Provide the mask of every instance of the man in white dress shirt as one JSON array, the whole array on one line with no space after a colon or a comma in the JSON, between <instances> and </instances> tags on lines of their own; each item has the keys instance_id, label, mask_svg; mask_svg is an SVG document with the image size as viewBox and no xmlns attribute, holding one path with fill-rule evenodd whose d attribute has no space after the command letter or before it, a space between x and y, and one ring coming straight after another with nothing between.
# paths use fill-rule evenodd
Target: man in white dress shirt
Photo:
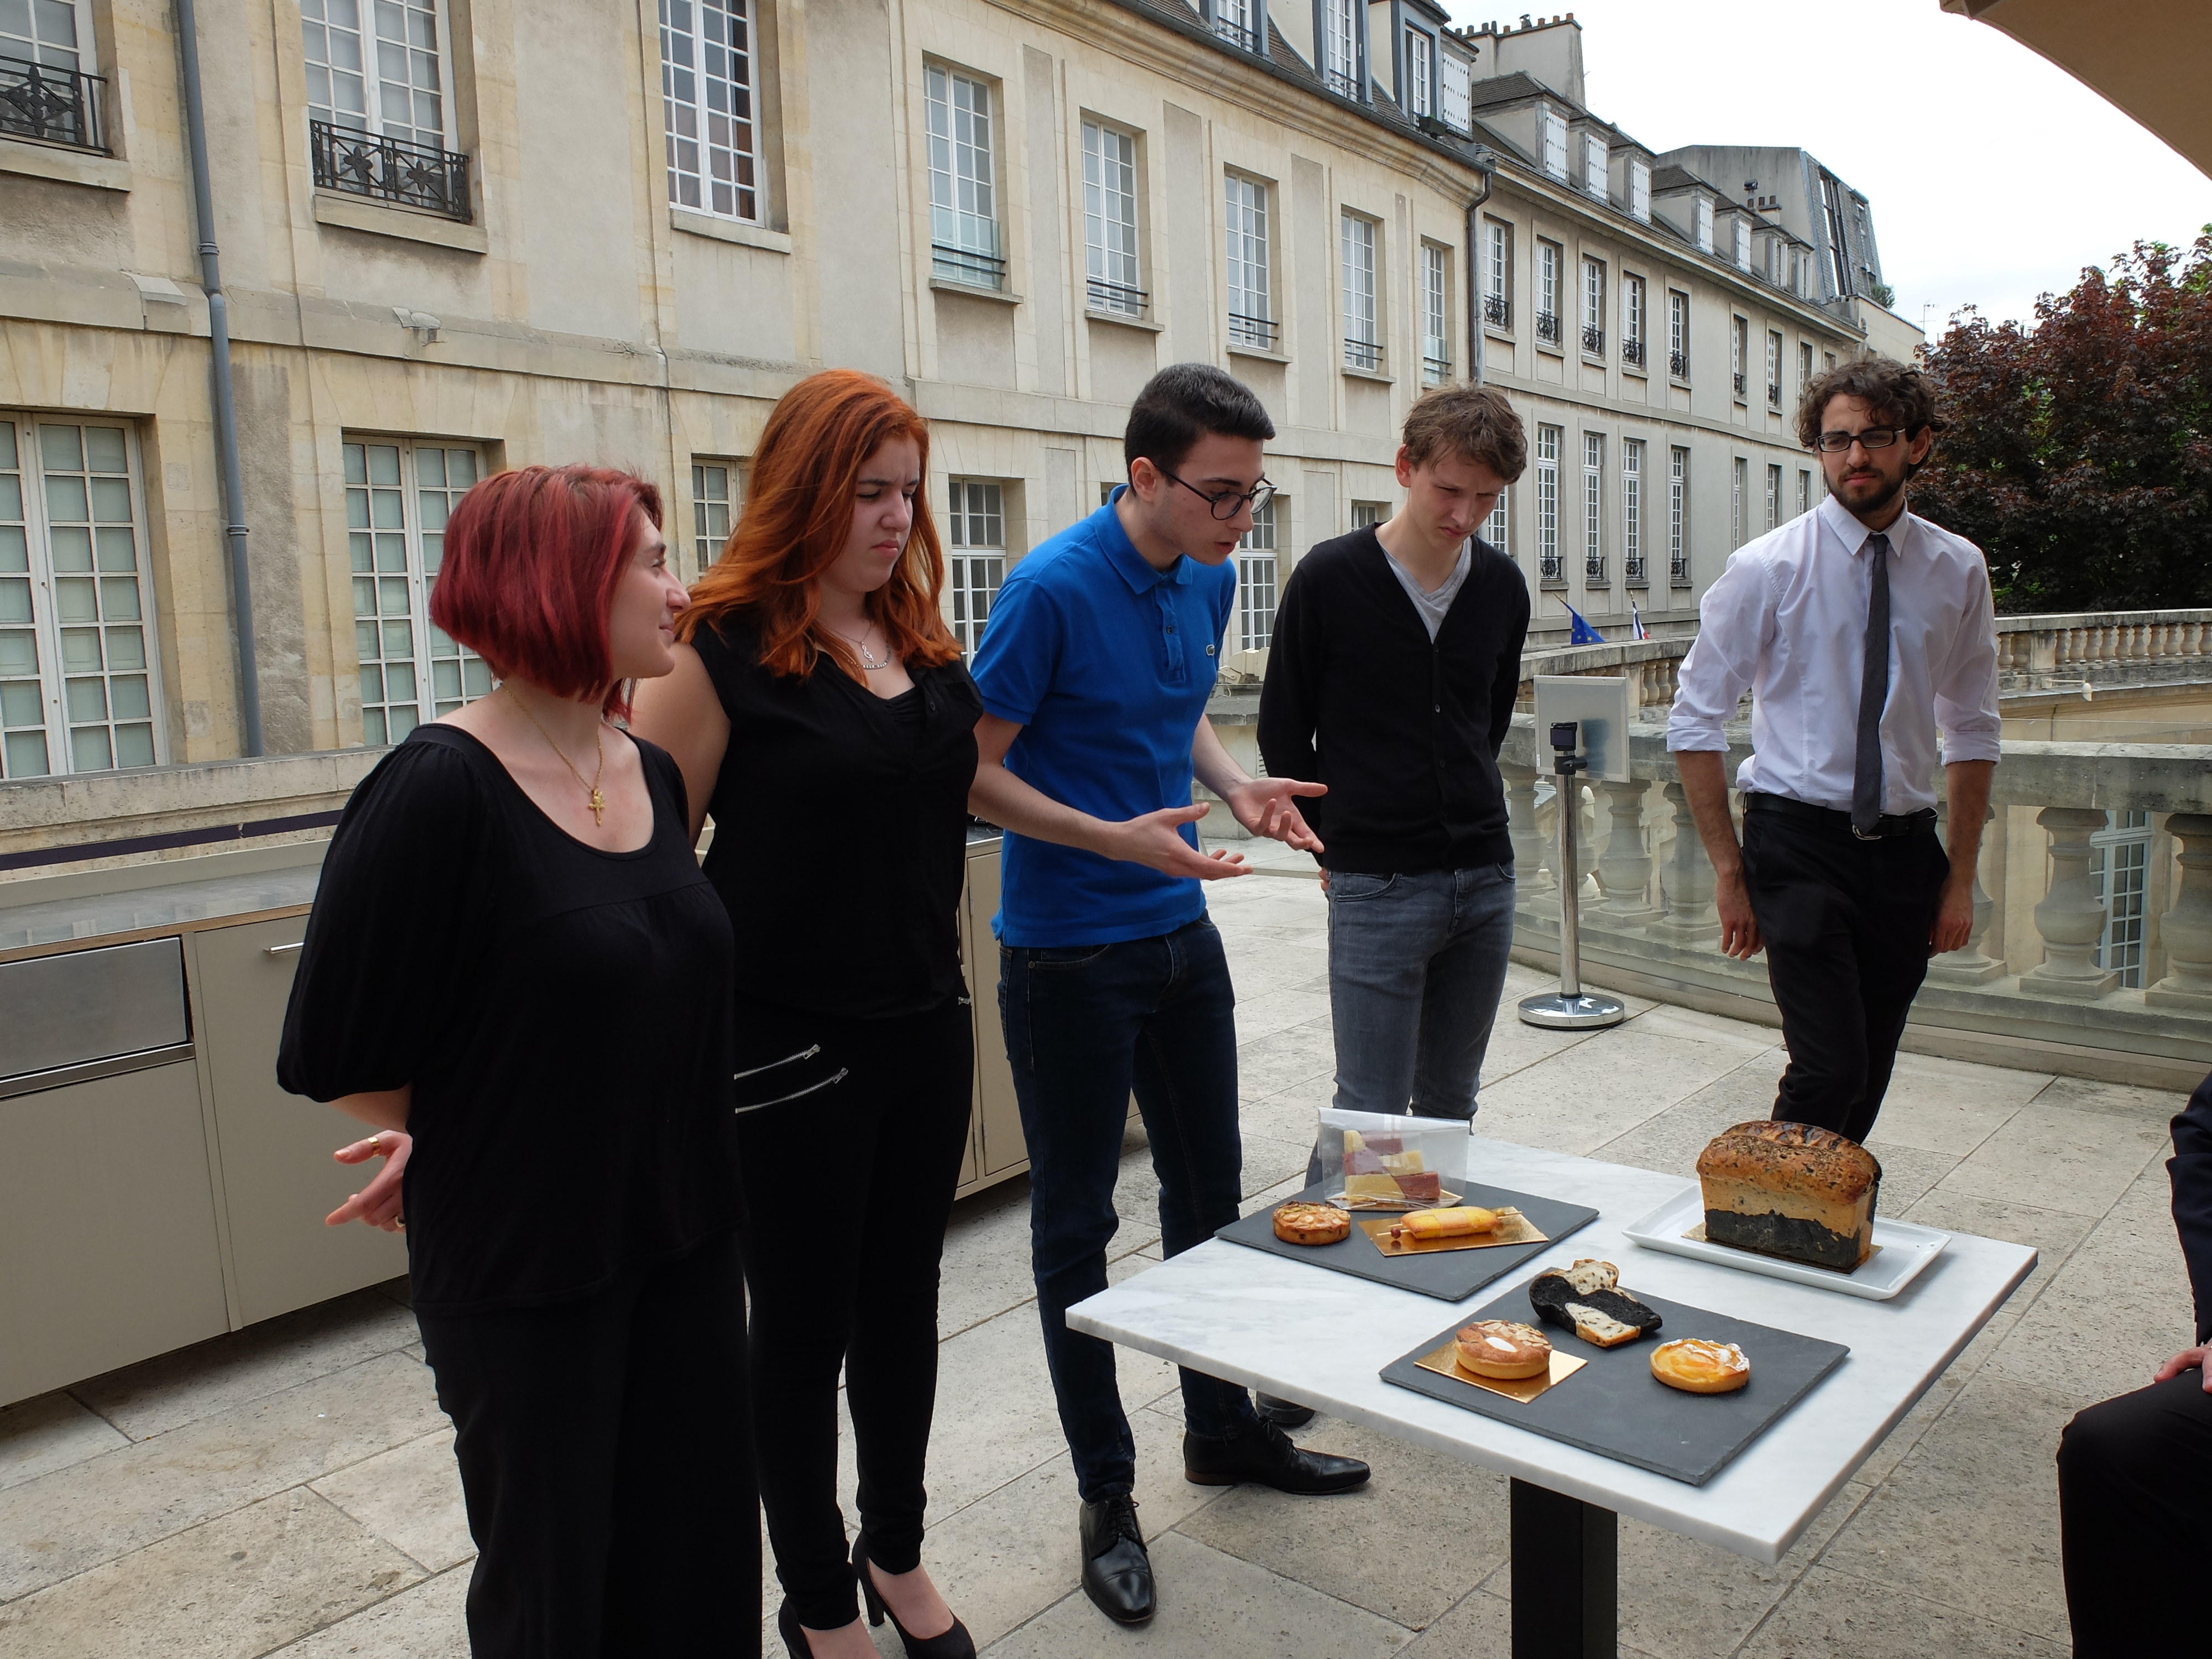
<instances>
[{"instance_id":1,"label":"man in white dress shirt","mask_svg":"<svg viewBox=\"0 0 2212 1659\"><path fill-rule=\"evenodd\" d=\"M1917 370L1872 357L1832 369L1808 386L1797 415L1800 441L1818 452L1831 493L1815 508L1739 550L1702 601L1700 633L1683 663L1668 733L1687 799L1716 871L1723 951L1744 959L1765 948L1790 1057L1772 1115L1865 1139L1880 1109L1909 1009L1932 955L1961 947L1970 935L1975 866L2000 742L1995 622L1987 568L1976 546L1906 512L1906 481L1928 459L1938 425L1931 392ZM1753 691L1753 750L1735 779L1745 801L1743 845L1739 847L1727 804L1723 727L1746 688ZM1938 731L1948 805L1948 859L1934 833Z\"/></svg>"}]
</instances>

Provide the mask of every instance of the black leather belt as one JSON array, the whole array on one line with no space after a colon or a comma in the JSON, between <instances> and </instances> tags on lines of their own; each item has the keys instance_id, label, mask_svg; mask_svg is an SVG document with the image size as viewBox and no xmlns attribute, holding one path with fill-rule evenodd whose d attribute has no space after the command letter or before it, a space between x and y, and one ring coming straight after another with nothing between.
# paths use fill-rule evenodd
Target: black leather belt
<instances>
[{"instance_id":1,"label":"black leather belt","mask_svg":"<svg viewBox=\"0 0 2212 1659\"><path fill-rule=\"evenodd\" d=\"M1789 798L1760 792L1747 792L1744 798L1746 811L1765 811L1814 824L1840 833L1848 833L1863 841L1905 836L1923 831L1933 832L1936 814L1932 807L1905 815L1883 815L1870 831L1860 831L1852 824L1850 812L1820 807Z\"/></svg>"}]
</instances>

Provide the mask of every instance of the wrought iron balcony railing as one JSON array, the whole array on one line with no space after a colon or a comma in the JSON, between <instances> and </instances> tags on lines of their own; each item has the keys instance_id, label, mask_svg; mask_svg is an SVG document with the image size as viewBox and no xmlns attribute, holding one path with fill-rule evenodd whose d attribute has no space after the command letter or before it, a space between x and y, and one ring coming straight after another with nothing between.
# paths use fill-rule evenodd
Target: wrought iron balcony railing
<instances>
[{"instance_id":1,"label":"wrought iron balcony railing","mask_svg":"<svg viewBox=\"0 0 2212 1659\"><path fill-rule=\"evenodd\" d=\"M1641 552L1624 554L1623 562L1623 578L1626 584L1631 586L1644 586L1648 584L1647 562Z\"/></svg>"},{"instance_id":2,"label":"wrought iron balcony railing","mask_svg":"<svg viewBox=\"0 0 2212 1659\"><path fill-rule=\"evenodd\" d=\"M1379 343L1347 338L1344 343L1344 362L1347 368L1372 373L1380 373L1383 364L1383 350Z\"/></svg>"},{"instance_id":3,"label":"wrought iron balcony railing","mask_svg":"<svg viewBox=\"0 0 2212 1659\"><path fill-rule=\"evenodd\" d=\"M1232 313L1228 315L1230 338L1232 344L1249 346L1261 350L1273 351L1279 349L1279 325L1272 319L1248 316Z\"/></svg>"},{"instance_id":4,"label":"wrought iron balcony railing","mask_svg":"<svg viewBox=\"0 0 2212 1659\"><path fill-rule=\"evenodd\" d=\"M1239 23L1224 18L1216 18L1213 27L1216 34L1224 41L1243 50L1257 54L1261 50L1259 37L1255 31Z\"/></svg>"},{"instance_id":5,"label":"wrought iron balcony railing","mask_svg":"<svg viewBox=\"0 0 2212 1659\"><path fill-rule=\"evenodd\" d=\"M1357 101L1363 101L1360 85L1357 77L1331 67L1326 71L1324 80L1328 89L1345 98Z\"/></svg>"},{"instance_id":6,"label":"wrought iron balcony railing","mask_svg":"<svg viewBox=\"0 0 2212 1659\"><path fill-rule=\"evenodd\" d=\"M1086 302L1090 310L1132 319L1143 318L1148 303L1148 291L1090 276L1087 280Z\"/></svg>"},{"instance_id":7,"label":"wrought iron balcony railing","mask_svg":"<svg viewBox=\"0 0 2212 1659\"><path fill-rule=\"evenodd\" d=\"M1546 582L1563 582L1565 579L1562 560L1558 553L1554 551L1539 553L1540 580Z\"/></svg>"},{"instance_id":8,"label":"wrought iron balcony railing","mask_svg":"<svg viewBox=\"0 0 2212 1659\"><path fill-rule=\"evenodd\" d=\"M1686 551L1671 557L1669 564L1669 579L1672 585L1679 586L1692 586L1690 558Z\"/></svg>"},{"instance_id":9,"label":"wrought iron balcony railing","mask_svg":"<svg viewBox=\"0 0 2212 1659\"><path fill-rule=\"evenodd\" d=\"M1585 583L1593 586L1607 584L1605 557L1601 551L1593 551L1585 556Z\"/></svg>"},{"instance_id":10,"label":"wrought iron balcony railing","mask_svg":"<svg viewBox=\"0 0 2212 1659\"><path fill-rule=\"evenodd\" d=\"M1640 338L1629 337L1622 340L1622 357L1625 363L1638 368L1644 368L1646 361L1646 343Z\"/></svg>"},{"instance_id":11,"label":"wrought iron balcony railing","mask_svg":"<svg viewBox=\"0 0 2212 1659\"><path fill-rule=\"evenodd\" d=\"M1447 356L1425 356L1423 362L1423 385L1431 387L1444 385L1452 378L1452 361Z\"/></svg>"},{"instance_id":12,"label":"wrought iron balcony railing","mask_svg":"<svg viewBox=\"0 0 2212 1659\"><path fill-rule=\"evenodd\" d=\"M1769 405L1778 410L1782 407L1782 386L1778 383L1770 382L1766 387L1766 396Z\"/></svg>"},{"instance_id":13,"label":"wrought iron balcony railing","mask_svg":"<svg viewBox=\"0 0 2212 1659\"><path fill-rule=\"evenodd\" d=\"M1562 331L1560 319L1554 313L1539 312L1535 317L1536 334L1539 340L1556 346L1560 343Z\"/></svg>"},{"instance_id":14,"label":"wrought iron balcony railing","mask_svg":"<svg viewBox=\"0 0 2212 1659\"><path fill-rule=\"evenodd\" d=\"M1483 302L1483 316L1486 325L1509 331L1511 325L1511 302L1502 294L1486 295Z\"/></svg>"},{"instance_id":15,"label":"wrought iron balcony railing","mask_svg":"<svg viewBox=\"0 0 2212 1659\"><path fill-rule=\"evenodd\" d=\"M1673 378L1686 381L1690 377L1689 360L1686 353L1677 351L1669 353L1669 372Z\"/></svg>"},{"instance_id":16,"label":"wrought iron balcony railing","mask_svg":"<svg viewBox=\"0 0 2212 1659\"><path fill-rule=\"evenodd\" d=\"M1582 348L1584 353L1597 356L1603 356L1605 346L1605 330L1593 325L1585 325L1582 331Z\"/></svg>"},{"instance_id":17,"label":"wrought iron balcony railing","mask_svg":"<svg viewBox=\"0 0 2212 1659\"><path fill-rule=\"evenodd\" d=\"M933 275L940 280L997 290L1004 287L1006 261L1003 258L985 252L940 244L933 244Z\"/></svg>"},{"instance_id":18,"label":"wrought iron balcony railing","mask_svg":"<svg viewBox=\"0 0 2212 1659\"><path fill-rule=\"evenodd\" d=\"M1747 389L1746 375L1741 370L1732 374L1733 390L1736 398L1741 400L1745 397Z\"/></svg>"},{"instance_id":19,"label":"wrought iron balcony railing","mask_svg":"<svg viewBox=\"0 0 2212 1659\"><path fill-rule=\"evenodd\" d=\"M102 77L12 57L0 56L0 135L105 153L108 150L102 131L102 109L107 84Z\"/></svg>"},{"instance_id":20,"label":"wrought iron balcony railing","mask_svg":"<svg viewBox=\"0 0 2212 1659\"><path fill-rule=\"evenodd\" d=\"M314 185L434 213L466 223L472 222L468 155L406 143L315 119L309 124Z\"/></svg>"}]
</instances>

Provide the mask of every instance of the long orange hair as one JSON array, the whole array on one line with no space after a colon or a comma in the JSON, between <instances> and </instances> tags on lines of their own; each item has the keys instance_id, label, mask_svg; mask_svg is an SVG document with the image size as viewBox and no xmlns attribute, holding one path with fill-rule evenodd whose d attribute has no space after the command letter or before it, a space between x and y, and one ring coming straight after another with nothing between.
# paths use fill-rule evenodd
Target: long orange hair
<instances>
[{"instance_id":1,"label":"long orange hair","mask_svg":"<svg viewBox=\"0 0 2212 1659\"><path fill-rule=\"evenodd\" d=\"M882 380L858 371L840 368L814 374L786 392L769 416L755 456L742 514L720 557L692 586L690 605L677 619L678 636L686 642L733 614L757 629L762 665L781 676L806 678L825 655L864 684L865 673L851 646L818 624L821 574L842 555L850 533L858 480L865 461L885 441L906 437L916 442L926 481L930 435L926 422ZM939 611L945 565L924 485L914 500L914 518L906 546L888 581L868 598L866 609L909 665L938 665L958 659L960 649Z\"/></svg>"}]
</instances>

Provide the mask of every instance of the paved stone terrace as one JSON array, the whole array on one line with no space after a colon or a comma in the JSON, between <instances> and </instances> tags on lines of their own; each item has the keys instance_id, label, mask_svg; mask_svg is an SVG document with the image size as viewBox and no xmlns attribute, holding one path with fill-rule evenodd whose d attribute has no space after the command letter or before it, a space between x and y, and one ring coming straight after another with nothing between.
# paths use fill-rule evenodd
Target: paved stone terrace
<instances>
[{"instance_id":1,"label":"paved stone terrace","mask_svg":"<svg viewBox=\"0 0 2212 1659\"><path fill-rule=\"evenodd\" d=\"M1621 1653L1655 1656L2052 1656L2067 1650L2051 1454L2060 1426L2081 1405L2136 1385L2190 1338L2189 1291L2167 1211L2166 1126L2179 1097L1906 1055L1874 1142L1885 1164L1884 1207L1936 1225L2034 1243L2037 1272L1778 1566L1768 1568L1632 1521L1621 1523ZM400 1283L350 1297L0 1412L0 1656L431 1659L466 1652L461 1610L471 1553L450 1450ZM947 1249L928 1562L981 1643L1002 1659L1143 1653L1192 1659L1503 1652L1510 1608L1503 1479L1325 1418L1300 1438L1374 1463L1370 1489L1328 1501L1194 1487L1180 1480L1178 1395L1170 1366L1125 1351L1120 1370L1141 1455L1139 1494L1162 1589L1159 1617L1139 1633L1109 1626L1077 1589L1076 1498L1042 1359L1026 1266L1027 1185L1017 1181L961 1205ZM1684 1174L1712 1133L1768 1110L1783 1058L1773 1030L1635 1000L1623 1028L1581 1038L1501 1022L1491 1054L1480 1127L1488 1134ZM1212 891L1239 985L1247 1191L1254 1207L1297 1187L1332 1071L1322 900L1313 882L1279 872L1218 883ZM1116 1277L1145 1271L1159 1255L1147 1153L1133 1134L1123 1163ZM672 1428L671 1446L736 1426L711 1411ZM1540 988L1535 975L1516 969L1509 1000Z\"/></svg>"}]
</instances>

